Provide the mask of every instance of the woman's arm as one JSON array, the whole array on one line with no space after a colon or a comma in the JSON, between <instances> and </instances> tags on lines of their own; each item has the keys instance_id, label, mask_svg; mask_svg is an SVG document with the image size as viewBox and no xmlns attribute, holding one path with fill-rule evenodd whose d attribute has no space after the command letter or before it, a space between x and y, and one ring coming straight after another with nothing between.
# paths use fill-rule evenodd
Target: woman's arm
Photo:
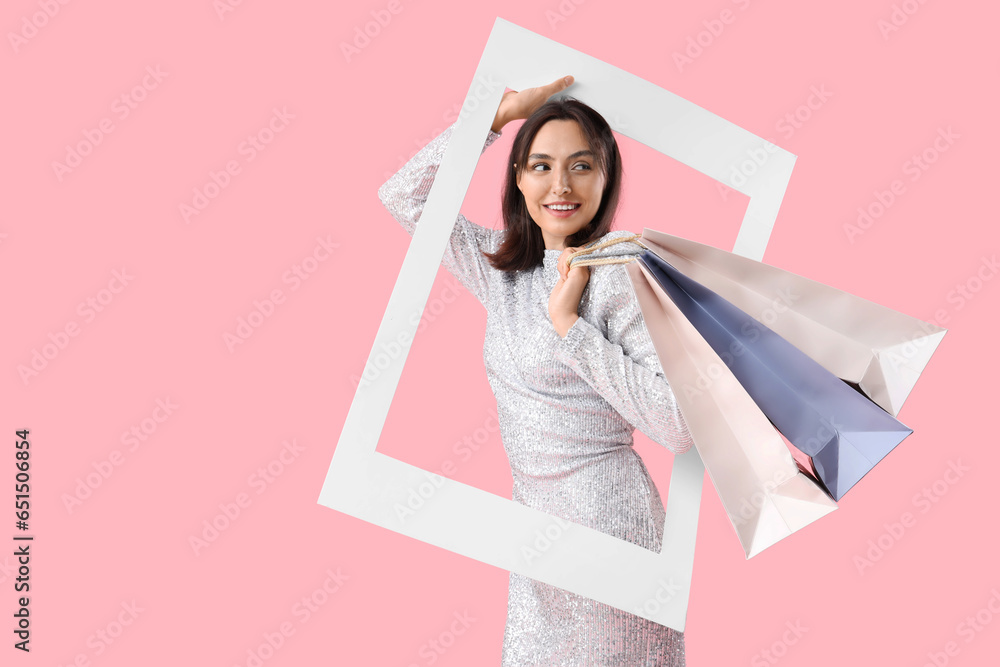
<instances>
[{"instance_id":1,"label":"woman's arm","mask_svg":"<svg viewBox=\"0 0 1000 667\"><path fill-rule=\"evenodd\" d=\"M673 392L664 375L624 265L617 264L591 267L596 273L591 279L592 298L600 299L603 312L607 313L607 336L594 324L582 317L577 318L556 347L556 358L572 368L619 412L625 420L654 441L676 454L689 450L693 442Z\"/></svg>"},{"instance_id":2,"label":"woman's arm","mask_svg":"<svg viewBox=\"0 0 1000 667\"><path fill-rule=\"evenodd\" d=\"M412 237L454 127L453 123L420 151L379 189L379 197L383 204ZM459 213L449 244L441 263L485 306L488 298L488 275L491 268L481 251L496 251L504 230L488 229L475 225ZM573 84L573 76L565 76L547 85L516 91L509 90L504 92L482 152L498 138L505 124L512 121L526 118L553 94Z\"/></svg>"},{"instance_id":3,"label":"woman's arm","mask_svg":"<svg viewBox=\"0 0 1000 667\"><path fill-rule=\"evenodd\" d=\"M454 128L454 123L432 140L377 190L379 198L386 208L412 237ZM488 298L488 264L481 252L495 250L502 230L488 229L474 224L459 213L441 264L485 305ZM501 135L491 130L484 144L483 152Z\"/></svg>"}]
</instances>

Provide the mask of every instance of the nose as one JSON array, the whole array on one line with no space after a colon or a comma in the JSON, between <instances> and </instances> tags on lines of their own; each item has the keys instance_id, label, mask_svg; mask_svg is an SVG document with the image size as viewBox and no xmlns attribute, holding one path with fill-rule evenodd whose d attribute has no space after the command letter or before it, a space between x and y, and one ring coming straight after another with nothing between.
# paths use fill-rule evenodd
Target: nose
<instances>
[{"instance_id":1,"label":"nose","mask_svg":"<svg viewBox=\"0 0 1000 667\"><path fill-rule=\"evenodd\" d=\"M561 194L570 191L569 180L568 174L564 171L559 171L554 174L552 190L554 194Z\"/></svg>"}]
</instances>

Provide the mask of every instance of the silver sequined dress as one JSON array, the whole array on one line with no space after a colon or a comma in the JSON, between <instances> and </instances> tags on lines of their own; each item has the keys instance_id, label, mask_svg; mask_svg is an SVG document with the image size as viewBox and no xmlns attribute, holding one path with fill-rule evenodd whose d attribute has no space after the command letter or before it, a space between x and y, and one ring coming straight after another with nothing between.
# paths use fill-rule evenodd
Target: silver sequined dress
<instances>
[{"instance_id":1,"label":"silver sequined dress","mask_svg":"<svg viewBox=\"0 0 1000 667\"><path fill-rule=\"evenodd\" d=\"M578 310L580 316L562 339L555 330L548 313L548 299L558 277L557 263L561 250L546 250L543 262L532 269L509 274L492 268L479 251L496 251L505 231L484 228L459 215L441 263L488 309L483 361L496 398L501 436L513 473L513 500L659 552L665 515L661 498L632 442L635 428L674 453L686 451L693 444L672 392L664 377L624 264L594 265ZM503 666L684 666L684 634L618 609L511 572L509 579L508 612L502 651ZM452 124L433 140L378 189L382 203L412 236L453 128ZM635 243L621 242L595 252L594 256L642 252ZM500 135L490 132L482 151ZM630 233L616 230L608 238Z\"/></svg>"}]
</instances>

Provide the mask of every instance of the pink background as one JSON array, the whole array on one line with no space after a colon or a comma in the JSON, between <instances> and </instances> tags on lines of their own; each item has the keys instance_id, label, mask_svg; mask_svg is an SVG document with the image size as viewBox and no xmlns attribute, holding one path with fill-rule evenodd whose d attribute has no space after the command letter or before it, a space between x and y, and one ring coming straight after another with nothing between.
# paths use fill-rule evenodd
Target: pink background
<instances>
[{"instance_id":1,"label":"pink background","mask_svg":"<svg viewBox=\"0 0 1000 667\"><path fill-rule=\"evenodd\" d=\"M31 430L31 654L14 650L14 447L3 447L0 503L7 507L0 570L4 665L498 665L506 610L506 572L373 526L315 503L409 240L376 199L377 186L455 117L497 15L640 76L784 147L799 157L764 261L950 328L899 418L916 431L824 519L747 562L710 483L706 480L686 638L690 665L985 665L1000 651L1000 581L995 552L995 329L997 323L996 232L996 6L969 2L698 2L659 8L632 0L477 3L435 0L349 3L195 2L161 3L12 0L5 4L3 207L0 228L3 329L0 424L9 444L16 429ZM378 449L434 471L451 460L455 478L506 495L511 484L482 364L483 308L441 271ZM639 232L646 226L731 248L747 199L621 136L626 165L626 200L617 227ZM481 160L462 212L483 226L499 226L498 177L516 125ZM671 457L637 432L637 445L665 494ZM860 235L849 235L861 207L873 210L894 198ZM256 309L248 339L226 345ZM207 188L211 197L195 215L181 214ZM539 61L540 81L567 74ZM85 153L64 170L69 145ZM346 56L342 45L356 40L364 47ZM911 161L926 152L925 170Z\"/></svg>"}]
</instances>

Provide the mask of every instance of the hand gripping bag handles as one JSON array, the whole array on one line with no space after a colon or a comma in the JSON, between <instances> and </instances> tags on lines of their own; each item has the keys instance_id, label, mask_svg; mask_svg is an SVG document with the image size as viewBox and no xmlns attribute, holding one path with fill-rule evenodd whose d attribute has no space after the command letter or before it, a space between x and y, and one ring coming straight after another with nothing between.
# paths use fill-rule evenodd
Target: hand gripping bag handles
<instances>
[{"instance_id":1,"label":"hand gripping bag handles","mask_svg":"<svg viewBox=\"0 0 1000 667\"><path fill-rule=\"evenodd\" d=\"M827 512L822 498L801 494L812 482L799 471L768 419L812 460L815 472L830 494L838 499L911 431L833 374L830 370L761 322L774 323L778 313L795 315L800 326L783 328L794 338L808 338L805 347L845 375L862 380L857 386L897 410L942 335L943 330L845 293L737 255L647 229L642 236L623 237L606 242L634 241L648 250L634 257L586 258L572 264L640 260L627 268L661 363L679 401L694 440L749 557ZM756 319L680 270L678 264L691 271L694 263L701 277L723 287L754 311ZM775 514L787 519L784 535L773 529ZM835 305L833 322L821 316L830 312L831 302ZM890 363L876 364L879 350ZM603 244L584 249L573 256L599 249ZM812 512L803 512L803 503L815 505ZM874 337L865 327L881 327ZM773 298L782 294L783 305Z\"/></svg>"},{"instance_id":2,"label":"hand gripping bag handles","mask_svg":"<svg viewBox=\"0 0 1000 667\"><path fill-rule=\"evenodd\" d=\"M835 509L837 505L812 479L801 471L784 442L727 366L642 264L636 256L579 259L573 262L574 257L604 247L600 244L581 250L570 258L571 265L631 262L627 267L646 325L666 378L673 390L698 451L748 558ZM637 236L617 239L609 242L640 240Z\"/></svg>"}]
</instances>

